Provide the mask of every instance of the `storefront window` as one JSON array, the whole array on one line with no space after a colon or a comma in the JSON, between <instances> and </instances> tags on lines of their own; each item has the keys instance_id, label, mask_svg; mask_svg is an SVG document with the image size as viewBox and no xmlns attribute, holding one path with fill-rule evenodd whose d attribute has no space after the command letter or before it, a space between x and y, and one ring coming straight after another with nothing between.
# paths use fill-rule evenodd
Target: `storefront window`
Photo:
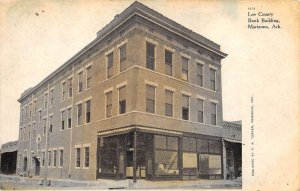
<instances>
[{"instance_id":1,"label":"storefront window","mask_svg":"<svg viewBox=\"0 0 300 191\"><path fill-rule=\"evenodd\" d=\"M155 146L155 154L154 152L155 158L155 175L159 176L160 175L179 175L178 158L178 138L176 137L166 136L156 135L154 136Z\"/></svg>"},{"instance_id":2,"label":"storefront window","mask_svg":"<svg viewBox=\"0 0 300 191\"><path fill-rule=\"evenodd\" d=\"M209 175L216 174L221 174L221 155L203 154L199 154L199 174L211 174Z\"/></svg>"},{"instance_id":3,"label":"storefront window","mask_svg":"<svg viewBox=\"0 0 300 191\"><path fill-rule=\"evenodd\" d=\"M156 150L155 153L155 174L158 175L177 175L179 174L178 161L178 152L168 151L164 151Z\"/></svg>"},{"instance_id":4,"label":"storefront window","mask_svg":"<svg viewBox=\"0 0 300 191\"><path fill-rule=\"evenodd\" d=\"M197 153L183 153L183 168L196 168L197 170Z\"/></svg>"},{"instance_id":5,"label":"storefront window","mask_svg":"<svg viewBox=\"0 0 300 191\"><path fill-rule=\"evenodd\" d=\"M115 150L103 150L101 153L102 157L101 164L102 168L101 173L104 174L116 174L117 168L117 154Z\"/></svg>"},{"instance_id":6,"label":"storefront window","mask_svg":"<svg viewBox=\"0 0 300 191\"><path fill-rule=\"evenodd\" d=\"M155 148L158 149L164 149L168 148L166 146L166 136L163 136L155 135L155 142L154 140L155 144Z\"/></svg>"}]
</instances>

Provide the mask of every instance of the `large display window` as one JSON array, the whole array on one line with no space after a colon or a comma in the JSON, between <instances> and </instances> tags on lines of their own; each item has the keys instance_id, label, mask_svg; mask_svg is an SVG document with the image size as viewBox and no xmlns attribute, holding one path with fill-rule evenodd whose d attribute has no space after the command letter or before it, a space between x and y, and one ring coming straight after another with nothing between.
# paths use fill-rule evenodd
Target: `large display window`
<instances>
[{"instance_id":1,"label":"large display window","mask_svg":"<svg viewBox=\"0 0 300 191\"><path fill-rule=\"evenodd\" d=\"M178 138L176 137L158 135L154 135L154 143L155 149L154 153L155 167L155 174L156 176L171 175L179 175L179 171L178 152Z\"/></svg>"}]
</instances>

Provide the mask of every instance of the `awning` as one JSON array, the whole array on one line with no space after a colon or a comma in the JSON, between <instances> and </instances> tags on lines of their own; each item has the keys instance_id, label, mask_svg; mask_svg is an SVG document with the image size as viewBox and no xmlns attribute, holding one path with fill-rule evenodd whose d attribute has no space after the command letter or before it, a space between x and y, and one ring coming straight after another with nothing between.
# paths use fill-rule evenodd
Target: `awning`
<instances>
[{"instance_id":1,"label":"awning","mask_svg":"<svg viewBox=\"0 0 300 191\"><path fill-rule=\"evenodd\" d=\"M223 140L234 143L238 143L242 144L242 141L240 140L236 140L223 138Z\"/></svg>"},{"instance_id":2,"label":"awning","mask_svg":"<svg viewBox=\"0 0 300 191\"><path fill-rule=\"evenodd\" d=\"M124 127L126 128L122 128L110 130L106 131L98 132L98 135L103 136L107 135L116 134L125 133L130 131L134 129L142 131L153 132L167 133L170 134L181 135L182 133L180 132L168 130L155 128L151 127Z\"/></svg>"}]
</instances>

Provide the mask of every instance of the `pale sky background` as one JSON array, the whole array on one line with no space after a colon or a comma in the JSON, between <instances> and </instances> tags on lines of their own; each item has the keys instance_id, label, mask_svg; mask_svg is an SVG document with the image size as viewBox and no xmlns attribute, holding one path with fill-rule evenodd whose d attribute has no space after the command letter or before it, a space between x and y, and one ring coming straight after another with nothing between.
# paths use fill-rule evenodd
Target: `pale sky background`
<instances>
[{"instance_id":1,"label":"pale sky background","mask_svg":"<svg viewBox=\"0 0 300 191\"><path fill-rule=\"evenodd\" d=\"M223 108L223 120L243 120L243 167L244 189L251 188L248 184L257 185L257 190L262 187L277 188L281 190L289 189L299 183L299 147L299 70L299 37L299 1L254 1L192 1L168 0L154 1L150 0L144 1L140 2L182 25L196 32L221 45L221 50L229 54L222 62ZM18 140L19 116L19 104L17 100L24 90L37 84L95 38L97 32L112 20L116 14L120 13L133 2L128 0L118 1L95 1L91 0L83 1L68 0L64 1L0 1L0 145L8 141ZM247 19L248 7L255 7L257 11L270 12L274 14L273 18L280 20L281 29L273 30L251 30L247 28ZM251 178L250 159L250 97L254 95L255 139L255 176Z\"/></svg>"}]
</instances>

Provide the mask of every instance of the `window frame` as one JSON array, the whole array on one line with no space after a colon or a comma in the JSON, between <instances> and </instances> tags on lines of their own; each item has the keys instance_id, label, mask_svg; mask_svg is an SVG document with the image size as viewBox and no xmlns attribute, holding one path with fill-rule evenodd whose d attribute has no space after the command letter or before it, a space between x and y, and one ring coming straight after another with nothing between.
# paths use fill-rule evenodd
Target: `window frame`
<instances>
[{"instance_id":1,"label":"window frame","mask_svg":"<svg viewBox=\"0 0 300 191\"><path fill-rule=\"evenodd\" d=\"M166 50L165 48L165 74L169 76L173 76L173 52L169 50ZM171 63L168 63L167 60L167 56L166 58L167 54L168 52L171 56ZM167 68L166 70L167 66L168 65L171 69L171 74L167 74Z\"/></svg>"},{"instance_id":2,"label":"window frame","mask_svg":"<svg viewBox=\"0 0 300 191\"><path fill-rule=\"evenodd\" d=\"M188 108L187 108L183 107L183 102L181 104L181 108L182 118L180 119L188 121L190 120L190 103L191 99L190 101L191 97L191 96L184 94L183 93L181 99L182 97L182 101L183 101L183 97L187 97L188 99ZM188 109L188 114L187 119L184 119L183 114L183 109L185 109L183 108Z\"/></svg>"},{"instance_id":3,"label":"window frame","mask_svg":"<svg viewBox=\"0 0 300 191\"><path fill-rule=\"evenodd\" d=\"M113 69L114 57L114 53L113 51L109 53L106 55L107 64L106 62L106 79L108 79L114 76L113 73ZM110 75L109 71L110 73L110 68L111 70L111 75ZM110 57L111 59L111 65L110 62Z\"/></svg>"},{"instance_id":4,"label":"window frame","mask_svg":"<svg viewBox=\"0 0 300 191\"><path fill-rule=\"evenodd\" d=\"M105 93L105 118L109 118L112 117L112 113L113 103L112 104L113 96L113 91L109 91ZM111 104L108 105L108 98L109 94L111 97ZM108 107L110 107L110 115L108 115Z\"/></svg>"},{"instance_id":5,"label":"window frame","mask_svg":"<svg viewBox=\"0 0 300 191\"><path fill-rule=\"evenodd\" d=\"M156 45L150 42L146 41L146 68L150 70L156 71ZM153 47L153 57L148 55L148 50L147 52L148 48L148 45ZM153 66L152 65L151 69L149 64L152 64L152 63L148 63L148 56L150 60L153 61Z\"/></svg>"},{"instance_id":6,"label":"window frame","mask_svg":"<svg viewBox=\"0 0 300 191\"><path fill-rule=\"evenodd\" d=\"M121 72L127 69L127 65L126 61L127 57L127 45L126 43L124 44L123 45L119 47L119 72ZM121 50L124 50L125 57L123 58L121 57L122 53L121 55ZM126 66L121 67L122 64Z\"/></svg>"},{"instance_id":7,"label":"window frame","mask_svg":"<svg viewBox=\"0 0 300 191\"><path fill-rule=\"evenodd\" d=\"M184 81L189 82L189 61L190 59L184 56L181 56L181 63L182 67L181 72L181 79ZM187 70L184 69L184 62L182 61L186 60L187 62ZM184 75L186 71L186 76L187 76L185 80L183 77L183 73Z\"/></svg>"},{"instance_id":8,"label":"window frame","mask_svg":"<svg viewBox=\"0 0 300 191\"><path fill-rule=\"evenodd\" d=\"M151 113L156 114L156 86L150 84L146 84L146 92L145 90L146 94L146 108L145 108L147 113ZM147 87L155 88L154 89L154 100L151 99L147 97ZM147 110L147 106L148 100L154 101L153 102L153 108L154 106L153 111L152 113L150 110Z\"/></svg>"}]
</instances>

